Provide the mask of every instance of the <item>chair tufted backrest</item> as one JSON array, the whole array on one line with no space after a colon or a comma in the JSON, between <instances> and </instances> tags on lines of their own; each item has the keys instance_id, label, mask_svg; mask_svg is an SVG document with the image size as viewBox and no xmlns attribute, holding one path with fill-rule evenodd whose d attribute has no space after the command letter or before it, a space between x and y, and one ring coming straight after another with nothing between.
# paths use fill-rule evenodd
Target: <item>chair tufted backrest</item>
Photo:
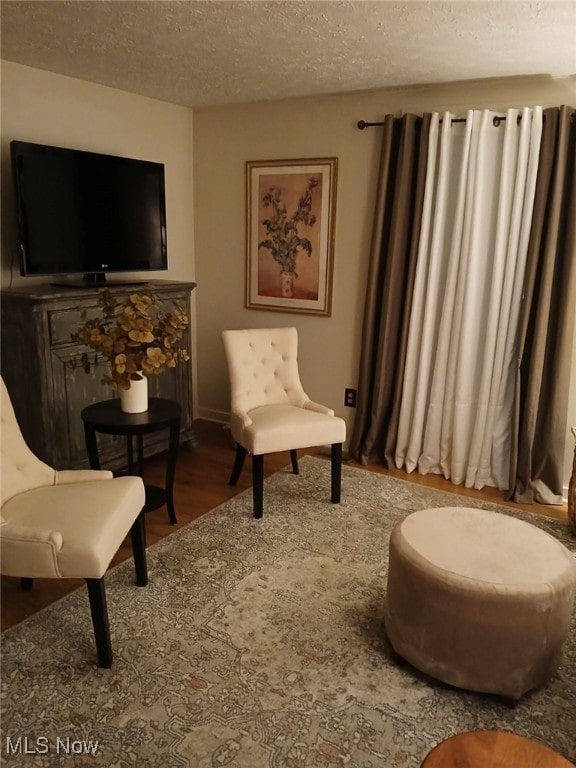
<instances>
[{"instance_id":1,"label":"chair tufted backrest","mask_svg":"<svg viewBox=\"0 0 576 768\"><path fill-rule=\"evenodd\" d=\"M297 360L298 337L296 327L287 328L235 330L223 331L222 336L229 370L231 394L231 413L245 413L260 406L283 404L302 406L309 400L302 387L299 376Z\"/></svg>"},{"instance_id":2,"label":"chair tufted backrest","mask_svg":"<svg viewBox=\"0 0 576 768\"><path fill-rule=\"evenodd\" d=\"M12 497L25 491L42 486L54 484L55 470L36 457L28 447L24 440L17 422L13 407L4 380L0 377L1 384L0 391L0 452L1 474L0 500L2 505Z\"/></svg>"}]
</instances>

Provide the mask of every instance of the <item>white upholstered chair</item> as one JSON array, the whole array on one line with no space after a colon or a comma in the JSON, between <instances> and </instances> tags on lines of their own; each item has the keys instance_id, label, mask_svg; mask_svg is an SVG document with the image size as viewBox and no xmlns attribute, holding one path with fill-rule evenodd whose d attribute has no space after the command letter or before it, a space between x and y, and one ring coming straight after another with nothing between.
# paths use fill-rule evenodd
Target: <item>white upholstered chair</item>
<instances>
[{"instance_id":1,"label":"white upholstered chair","mask_svg":"<svg viewBox=\"0 0 576 768\"><path fill-rule=\"evenodd\" d=\"M112 472L87 470L57 471L40 460L30 451L21 434L6 386L1 379L0 401L1 433L1 485L0 572L6 576L21 577L23 588L31 588L33 578L83 578L87 582L99 667L111 667L112 655L104 581L104 575L114 555L130 530L138 585L145 586L148 580L145 550L145 536L143 514L145 495L143 481L137 477L112 478Z\"/></svg>"},{"instance_id":2,"label":"white upholstered chair","mask_svg":"<svg viewBox=\"0 0 576 768\"><path fill-rule=\"evenodd\" d=\"M346 437L346 425L343 419L335 416L333 410L310 400L304 391L299 376L297 357L298 338L296 328L225 330L222 335L229 370L231 394L231 433L237 445L236 457L229 483L235 485L241 473L247 452L252 454L253 504L254 518L262 518L263 512L264 454L289 450L294 474L298 474L297 449L326 445L331 445L331 501L339 504L341 495L341 475L342 445Z\"/></svg>"}]
</instances>

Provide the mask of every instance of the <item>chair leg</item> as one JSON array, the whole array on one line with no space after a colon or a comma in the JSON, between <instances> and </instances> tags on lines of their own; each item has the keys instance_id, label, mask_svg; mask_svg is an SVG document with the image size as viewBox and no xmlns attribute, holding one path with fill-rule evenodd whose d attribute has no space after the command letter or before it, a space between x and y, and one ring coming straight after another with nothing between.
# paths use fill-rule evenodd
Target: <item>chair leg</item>
<instances>
[{"instance_id":1,"label":"chair leg","mask_svg":"<svg viewBox=\"0 0 576 768\"><path fill-rule=\"evenodd\" d=\"M110 668L112 665L113 654L111 644L104 578L86 578L97 651L98 666L102 668Z\"/></svg>"},{"instance_id":2,"label":"chair leg","mask_svg":"<svg viewBox=\"0 0 576 768\"><path fill-rule=\"evenodd\" d=\"M148 585L148 578L146 556L145 523L144 514L142 511L135 520L130 530L132 546L136 575L136 585L142 587Z\"/></svg>"},{"instance_id":3,"label":"chair leg","mask_svg":"<svg viewBox=\"0 0 576 768\"><path fill-rule=\"evenodd\" d=\"M22 591L27 592L31 591L33 586L33 578L27 577L21 577L20 582L21 587Z\"/></svg>"},{"instance_id":4,"label":"chair leg","mask_svg":"<svg viewBox=\"0 0 576 768\"><path fill-rule=\"evenodd\" d=\"M331 503L340 503L341 497L341 476L342 454L342 443L337 444L332 444L331 449Z\"/></svg>"},{"instance_id":5,"label":"chair leg","mask_svg":"<svg viewBox=\"0 0 576 768\"><path fill-rule=\"evenodd\" d=\"M292 467L292 471L294 475L299 475L298 457L297 452L296 450L290 450L290 455Z\"/></svg>"},{"instance_id":6,"label":"chair leg","mask_svg":"<svg viewBox=\"0 0 576 768\"><path fill-rule=\"evenodd\" d=\"M239 444L237 444L237 448L236 455L231 475L229 481L229 486L234 486L237 482L239 478L244 465L245 460L247 452L245 448Z\"/></svg>"},{"instance_id":7,"label":"chair leg","mask_svg":"<svg viewBox=\"0 0 576 768\"><path fill-rule=\"evenodd\" d=\"M263 492L264 470L264 454L259 455L253 455L252 460L253 494L253 515L255 519L261 519L263 515Z\"/></svg>"}]
</instances>

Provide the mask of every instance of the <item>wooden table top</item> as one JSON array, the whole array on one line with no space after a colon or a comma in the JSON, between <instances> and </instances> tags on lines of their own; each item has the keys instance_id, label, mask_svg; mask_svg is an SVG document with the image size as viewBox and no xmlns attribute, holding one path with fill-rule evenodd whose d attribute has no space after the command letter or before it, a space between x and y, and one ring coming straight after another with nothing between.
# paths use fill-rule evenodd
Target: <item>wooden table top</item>
<instances>
[{"instance_id":1,"label":"wooden table top","mask_svg":"<svg viewBox=\"0 0 576 768\"><path fill-rule=\"evenodd\" d=\"M554 751L539 742L507 732L487 730L458 734L437 745L423 761L421 768L510 768L514 767L529 768L576 768L576 766Z\"/></svg>"}]
</instances>

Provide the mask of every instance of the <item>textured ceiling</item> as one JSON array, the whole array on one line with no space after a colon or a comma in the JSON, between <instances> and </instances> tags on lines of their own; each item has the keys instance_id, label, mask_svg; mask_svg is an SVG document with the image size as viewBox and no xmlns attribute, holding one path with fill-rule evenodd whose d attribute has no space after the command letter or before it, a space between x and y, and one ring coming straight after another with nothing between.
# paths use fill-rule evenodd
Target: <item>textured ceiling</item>
<instances>
[{"instance_id":1,"label":"textured ceiling","mask_svg":"<svg viewBox=\"0 0 576 768\"><path fill-rule=\"evenodd\" d=\"M35 2L4 0L1 4L1 58L182 105L201 106L471 79L524 75L564 76L576 73L576 0L533 2L490 0L445 2L432 0L396 3L385 0L232 1L212 0L174 2L167 0L90 0Z\"/></svg>"}]
</instances>

